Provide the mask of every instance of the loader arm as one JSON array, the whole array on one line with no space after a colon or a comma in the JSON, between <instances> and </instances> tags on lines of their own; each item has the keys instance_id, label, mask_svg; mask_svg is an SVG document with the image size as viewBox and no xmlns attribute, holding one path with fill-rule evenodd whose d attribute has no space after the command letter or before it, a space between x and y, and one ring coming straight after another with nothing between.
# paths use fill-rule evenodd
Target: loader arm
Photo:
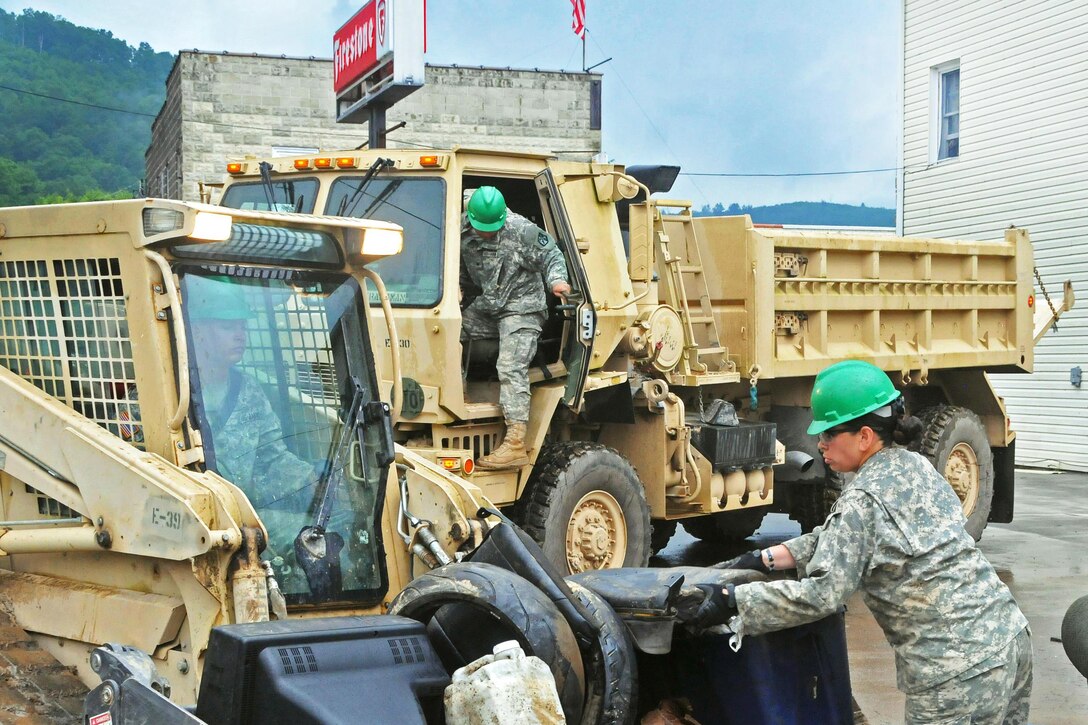
<instances>
[{"instance_id":1,"label":"loader arm","mask_svg":"<svg viewBox=\"0 0 1088 725\"><path fill-rule=\"evenodd\" d=\"M55 519L0 521L0 549L4 554L102 550L181 561L218 549L233 550L239 547L241 526L262 527L254 509L237 488L215 474L188 472L152 453L140 451L5 368L0 368L0 414L8 421L25 421L29 424L8 426L0 437L0 450L4 453L3 470L79 515L69 516L61 527Z\"/></svg>"}]
</instances>

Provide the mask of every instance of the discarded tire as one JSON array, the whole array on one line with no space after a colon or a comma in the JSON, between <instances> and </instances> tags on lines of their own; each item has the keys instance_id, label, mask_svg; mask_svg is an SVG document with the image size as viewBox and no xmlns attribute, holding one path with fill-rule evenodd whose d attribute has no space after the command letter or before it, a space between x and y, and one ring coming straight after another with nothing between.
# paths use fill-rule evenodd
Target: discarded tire
<instances>
[{"instance_id":1,"label":"discarded tire","mask_svg":"<svg viewBox=\"0 0 1088 725\"><path fill-rule=\"evenodd\" d=\"M586 694L582 721L583 725L629 725L635 721L638 701L638 673L635 651L623 622L603 598L585 587L568 580L569 587L587 611L594 626L598 628L599 657L594 657L585 663L586 675Z\"/></svg>"},{"instance_id":2,"label":"discarded tire","mask_svg":"<svg viewBox=\"0 0 1088 725\"><path fill-rule=\"evenodd\" d=\"M1083 676L1088 678L1088 594L1076 600L1065 613L1061 627L1061 639L1067 656L1072 663Z\"/></svg>"},{"instance_id":3,"label":"discarded tire","mask_svg":"<svg viewBox=\"0 0 1088 725\"><path fill-rule=\"evenodd\" d=\"M631 464L618 451L599 444L581 441L554 444L543 450L515 514L524 530L538 542L548 557L564 572L576 573L591 570L647 565L651 551L651 530L650 513L643 486Z\"/></svg>"},{"instance_id":4,"label":"discarded tire","mask_svg":"<svg viewBox=\"0 0 1088 725\"><path fill-rule=\"evenodd\" d=\"M948 481L961 501L967 521L965 528L976 541L980 539L988 521L993 497L994 473L992 453L984 426L978 416L968 409L956 406L938 405L921 411L917 416L925 426L920 451Z\"/></svg>"},{"instance_id":5,"label":"discarded tire","mask_svg":"<svg viewBox=\"0 0 1088 725\"><path fill-rule=\"evenodd\" d=\"M553 603L538 589L522 578L502 568L490 564L465 562L447 565L416 578L390 604L390 613L411 618L428 625L428 634L447 668L489 653L494 644L511 639L517 640L527 655L534 655L546 662L552 671L567 722L579 722L582 716L585 685L581 654L572 630Z\"/></svg>"}]
</instances>

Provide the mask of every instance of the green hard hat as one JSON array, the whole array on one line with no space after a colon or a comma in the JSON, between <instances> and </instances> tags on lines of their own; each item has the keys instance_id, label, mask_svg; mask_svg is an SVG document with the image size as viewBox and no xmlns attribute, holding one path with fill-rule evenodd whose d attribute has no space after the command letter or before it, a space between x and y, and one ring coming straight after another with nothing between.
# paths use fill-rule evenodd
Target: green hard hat
<instances>
[{"instance_id":1,"label":"green hard hat","mask_svg":"<svg viewBox=\"0 0 1088 725\"><path fill-rule=\"evenodd\" d=\"M889 378L881 369L867 362L856 360L846 360L827 367L817 375L811 397L813 420L806 431L810 434L818 434L835 426L855 419L890 404L901 395Z\"/></svg>"},{"instance_id":2,"label":"green hard hat","mask_svg":"<svg viewBox=\"0 0 1088 725\"><path fill-rule=\"evenodd\" d=\"M473 228L480 231L489 232L497 231L503 227L507 216L507 207L502 193L496 188L492 186L484 186L477 189L473 194L468 203L467 210L468 219Z\"/></svg>"},{"instance_id":3,"label":"green hard hat","mask_svg":"<svg viewBox=\"0 0 1088 725\"><path fill-rule=\"evenodd\" d=\"M192 273L185 277L183 295L190 320L249 320L253 315L241 285L232 282L225 276L203 277Z\"/></svg>"}]
</instances>

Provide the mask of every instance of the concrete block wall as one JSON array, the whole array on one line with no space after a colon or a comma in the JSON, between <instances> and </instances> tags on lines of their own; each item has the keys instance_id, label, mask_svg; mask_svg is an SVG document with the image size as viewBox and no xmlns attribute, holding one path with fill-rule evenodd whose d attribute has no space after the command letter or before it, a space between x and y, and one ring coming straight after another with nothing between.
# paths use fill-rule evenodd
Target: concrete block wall
<instances>
[{"instance_id":1,"label":"concrete block wall","mask_svg":"<svg viewBox=\"0 0 1088 725\"><path fill-rule=\"evenodd\" d=\"M149 194L196 201L200 182L221 182L227 161L248 155L269 156L277 148L351 149L367 142L367 124L336 124L331 60L181 51L167 82L167 99L154 124L151 144L146 153L146 184ZM591 81L600 81L600 74L428 65L425 85L387 111L388 127L403 121L407 125L388 134L387 146L445 148L456 145L553 153L568 158L589 159L601 150L601 132L590 124Z\"/></svg>"}]
</instances>

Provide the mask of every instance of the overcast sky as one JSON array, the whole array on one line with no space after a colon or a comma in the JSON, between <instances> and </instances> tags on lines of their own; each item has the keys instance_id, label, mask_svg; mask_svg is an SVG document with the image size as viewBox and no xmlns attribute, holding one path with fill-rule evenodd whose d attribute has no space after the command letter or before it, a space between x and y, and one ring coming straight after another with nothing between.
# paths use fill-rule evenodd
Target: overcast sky
<instances>
[{"instance_id":1,"label":"overcast sky","mask_svg":"<svg viewBox=\"0 0 1088 725\"><path fill-rule=\"evenodd\" d=\"M685 173L790 174L890 168L897 164L900 1L887 0L587 0L587 66L612 58L597 69L603 73L603 149L608 158L626 164L680 163ZM30 7L59 15L78 25L105 29L134 46L146 41L158 52L185 49L332 57L332 33L355 13L365 0L71 0L0 0L0 7L12 13ZM428 0L427 63L504 66L576 71L582 68L582 42L572 33L570 0ZM682 176L671 196L692 198L696 203L761 204L800 200L895 206L895 173L749 178Z\"/></svg>"}]
</instances>

